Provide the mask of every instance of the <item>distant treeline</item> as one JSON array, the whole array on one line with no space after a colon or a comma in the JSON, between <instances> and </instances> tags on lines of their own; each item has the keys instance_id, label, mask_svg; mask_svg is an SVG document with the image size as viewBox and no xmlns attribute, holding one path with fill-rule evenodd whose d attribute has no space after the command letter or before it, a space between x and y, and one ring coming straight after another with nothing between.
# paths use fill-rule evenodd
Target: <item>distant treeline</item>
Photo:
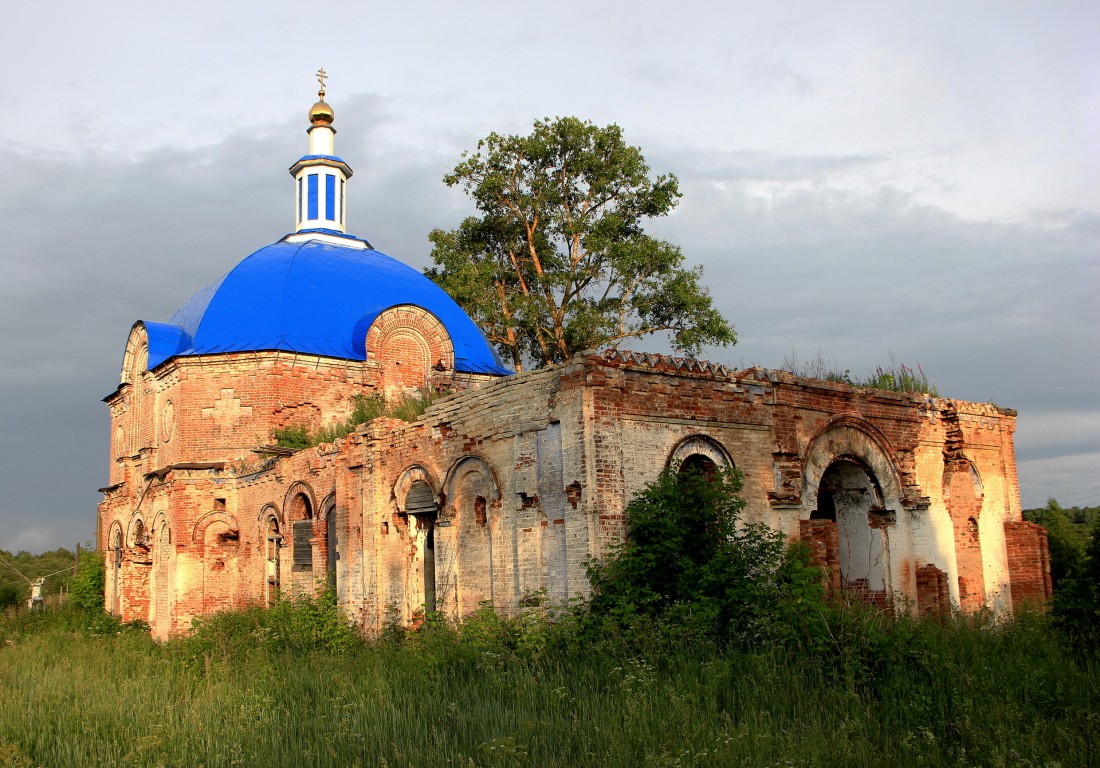
<instances>
[{"instance_id":1,"label":"distant treeline","mask_svg":"<svg viewBox=\"0 0 1100 768\"><path fill-rule=\"evenodd\" d=\"M1068 577L1076 573L1083 564L1089 540L1100 521L1100 507L1078 507L1064 508L1052 497L1044 507L1023 510L1023 516L1025 520L1043 525L1047 530L1050 555L1052 582L1055 588Z\"/></svg>"},{"instance_id":2,"label":"distant treeline","mask_svg":"<svg viewBox=\"0 0 1100 768\"><path fill-rule=\"evenodd\" d=\"M36 556L23 550L15 554L0 549L0 607L26 603L30 594L30 583L40 577L46 577L43 594L48 597L67 591L77 560L77 552L66 548L59 548Z\"/></svg>"}]
</instances>

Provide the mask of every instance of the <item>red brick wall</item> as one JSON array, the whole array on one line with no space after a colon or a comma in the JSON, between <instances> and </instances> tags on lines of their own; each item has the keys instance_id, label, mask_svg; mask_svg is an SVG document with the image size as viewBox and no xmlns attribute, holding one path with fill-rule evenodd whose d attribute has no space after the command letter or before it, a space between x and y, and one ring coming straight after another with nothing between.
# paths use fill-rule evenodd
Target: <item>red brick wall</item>
<instances>
[{"instance_id":1,"label":"red brick wall","mask_svg":"<svg viewBox=\"0 0 1100 768\"><path fill-rule=\"evenodd\" d=\"M944 483L944 498L954 528L960 604L964 609L977 610L985 605L983 562L980 532L982 506L983 502L971 464L963 458L949 462L945 468Z\"/></svg>"},{"instance_id":2,"label":"red brick wall","mask_svg":"<svg viewBox=\"0 0 1100 768\"><path fill-rule=\"evenodd\" d=\"M918 615L940 619L950 614L951 606L947 574L940 569L931 564L919 567L916 571L917 605Z\"/></svg>"},{"instance_id":3,"label":"red brick wall","mask_svg":"<svg viewBox=\"0 0 1100 768\"><path fill-rule=\"evenodd\" d=\"M830 520L800 520L800 539L808 544L811 550L811 563L823 570L826 585L831 594L839 594L842 584L840 564L838 532L837 524Z\"/></svg>"},{"instance_id":4,"label":"red brick wall","mask_svg":"<svg viewBox=\"0 0 1100 768\"><path fill-rule=\"evenodd\" d=\"M1009 571L1011 576L1012 602L1015 611L1028 604L1034 607L1042 607L1052 594L1047 536L1045 529L1037 524L1024 521L1009 521L1004 524Z\"/></svg>"}]
</instances>

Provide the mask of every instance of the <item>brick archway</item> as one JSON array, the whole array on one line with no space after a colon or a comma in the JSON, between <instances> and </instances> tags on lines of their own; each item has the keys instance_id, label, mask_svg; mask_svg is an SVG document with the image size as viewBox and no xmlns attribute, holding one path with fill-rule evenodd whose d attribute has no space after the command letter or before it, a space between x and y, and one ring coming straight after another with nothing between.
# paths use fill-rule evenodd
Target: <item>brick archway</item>
<instances>
[{"instance_id":1,"label":"brick archway","mask_svg":"<svg viewBox=\"0 0 1100 768\"><path fill-rule=\"evenodd\" d=\"M890 532L896 525L896 514L901 508L901 481L888 441L870 424L848 417L840 417L827 424L813 439L803 461L800 537L810 545L816 564L825 568L832 589L843 589L859 601L882 606L889 604L893 590L890 554Z\"/></svg>"},{"instance_id":2,"label":"brick archway","mask_svg":"<svg viewBox=\"0 0 1100 768\"><path fill-rule=\"evenodd\" d=\"M729 453L720 442L708 436L699 434L690 436L682 440L675 446L666 462L666 468L678 465L682 466L694 457L700 457L711 462L714 468L721 467L733 469L735 465Z\"/></svg>"},{"instance_id":3,"label":"brick archway","mask_svg":"<svg viewBox=\"0 0 1100 768\"><path fill-rule=\"evenodd\" d=\"M901 488L900 474L892 457L893 451L885 437L871 424L849 417L841 417L828 423L812 440L805 454L802 469L802 519L809 519L817 504L817 493L822 477L832 463L843 456L861 462L874 477L882 496L883 505L893 509L899 509L901 505Z\"/></svg>"}]
</instances>

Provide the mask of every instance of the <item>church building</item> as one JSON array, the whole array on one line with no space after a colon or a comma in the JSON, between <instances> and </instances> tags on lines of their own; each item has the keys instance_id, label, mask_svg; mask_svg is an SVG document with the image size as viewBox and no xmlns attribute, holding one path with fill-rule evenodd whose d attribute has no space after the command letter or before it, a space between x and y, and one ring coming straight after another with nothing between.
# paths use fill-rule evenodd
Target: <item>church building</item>
<instances>
[{"instance_id":1,"label":"church building","mask_svg":"<svg viewBox=\"0 0 1100 768\"><path fill-rule=\"evenodd\" d=\"M668 466L735 467L744 475L745 518L808 541L831 586L864 601L938 615L957 608L1007 614L1026 602L1041 603L1051 594L1045 532L1022 518L1013 442L1015 412L989 404L866 389L759 368L736 370L695 360L614 350L585 352L562 364L513 376L463 309L425 276L346 231L347 193L353 170L334 151L334 116L323 87L309 114L309 151L291 166L296 231L248 256L184 304L167 322L137 321L126 339L119 387L105 399L111 413L110 474L99 509L98 540L107 562L106 608L127 620L145 620L159 639L187 631L197 617L333 587L342 610L367 631L377 631L389 615L409 621L426 609L460 617L487 603L507 613L533 598L557 604L587 591L586 565L625 537L628 500ZM294 451L274 445L277 431L304 426L314 431L348 421L363 397L399 398L424 391L446 393L413 422L378 417L336 441Z\"/></svg>"}]
</instances>

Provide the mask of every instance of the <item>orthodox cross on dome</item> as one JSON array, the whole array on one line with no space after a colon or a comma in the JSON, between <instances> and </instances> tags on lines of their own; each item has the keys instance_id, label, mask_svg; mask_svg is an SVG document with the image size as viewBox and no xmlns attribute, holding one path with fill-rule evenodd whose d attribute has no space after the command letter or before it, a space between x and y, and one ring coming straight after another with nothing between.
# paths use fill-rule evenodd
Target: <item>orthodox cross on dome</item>
<instances>
[{"instance_id":1,"label":"orthodox cross on dome","mask_svg":"<svg viewBox=\"0 0 1100 768\"><path fill-rule=\"evenodd\" d=\"M316 73L317 78L320 85L319 96L323 99L326 93L326 87L325 80L328 76L324 68L322 67Z\"/></svg>"}]
</instances>

